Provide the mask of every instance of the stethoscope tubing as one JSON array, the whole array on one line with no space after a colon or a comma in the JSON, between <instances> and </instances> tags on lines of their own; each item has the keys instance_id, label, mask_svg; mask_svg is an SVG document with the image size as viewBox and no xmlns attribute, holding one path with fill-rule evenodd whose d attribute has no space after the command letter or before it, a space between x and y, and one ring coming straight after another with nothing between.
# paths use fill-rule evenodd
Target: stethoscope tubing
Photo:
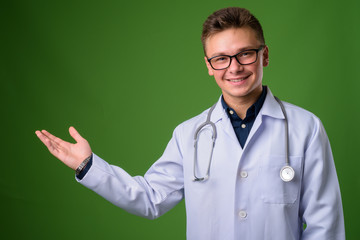
<instances>
[{"instance_id":1,"label":"stethoscope tubing","mask_svg":"<svg viewBox=\"0 0 360 240\"><path fill-rule=\"evenodd\" d=\"M194 165L193 169L194 181L203 181L208 179L209 175L212 158L213 152L215 146L215 142L217 137L217 132L215 124L210 120L211 115L216 106L216 104L214 104L210 109L208 113L207 118L205 122L199 126L195 132L194 139ZM210 155L208 163L208 166L207 171L205 177L197 177L196 174L197 153L197 148L198 140L200 133L204 128L204 127L208 125L209 125L213 128L212 135L212 143Z\"/></svg>"},{"instance_id":2,"label":"stethoscope tubing","mask_svg":"<svg viewBox=\"0 0 360 240\"><path fill-rule=\"evenodd\" d=\"M275 96L274 97L275 99L279 104L283 113L285 120L285 133L286 139L285 143L286 153L286 158L285 162L288 167L289 163L289 133L288 120L286 112L284 106L281 101L280 99Z\"/></svg>"}]
</instances>

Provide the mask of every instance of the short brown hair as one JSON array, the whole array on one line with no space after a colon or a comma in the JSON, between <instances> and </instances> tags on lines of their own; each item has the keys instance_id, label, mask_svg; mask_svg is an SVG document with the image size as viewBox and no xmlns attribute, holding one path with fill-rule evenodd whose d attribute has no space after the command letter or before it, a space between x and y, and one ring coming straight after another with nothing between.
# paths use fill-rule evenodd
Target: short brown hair
<instances>
[{"instance_id":1,"label":"short brown hair","mask_svg":"<svg viewBox=\"0 0 360 240\"><path fill-rule=\"evenodd\" d=\"M250 11L244 8L234 7L230 7L228 8L224 8L216 11L208 17L204 23L202 32L201 39L205 53L205 43L206 39L215 34L224 30L232 28L236 28L249 27L255 31L257 35L258 39L265 46L265 41L262 28L260 23L256 17L250 13Z\"/></svg>"}]
</instances>

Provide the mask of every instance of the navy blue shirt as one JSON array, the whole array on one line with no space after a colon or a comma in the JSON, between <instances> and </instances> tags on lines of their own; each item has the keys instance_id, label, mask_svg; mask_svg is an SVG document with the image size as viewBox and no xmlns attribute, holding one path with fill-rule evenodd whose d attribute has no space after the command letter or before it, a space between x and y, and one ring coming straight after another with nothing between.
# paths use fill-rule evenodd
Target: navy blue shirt
<instances>
[{"instance_id":1,"label":"navy blue shirt","mask_svg":"<svg viewBox=\"0 0 360 240\"><path fill-rule=\"evenodd\" d=\"M224 100L222 96L221 101L223 107L227 113L230 119L232 125L234 129L236 135L242 148L243 148L247 139L254 122L264 103L267 92L267 87L263 85L263 90L260 96L256 102L251 106L248 109L246 113L246 118L242 119L236 114L235 110L229 107Z\"/></svg>"}]
</instances>

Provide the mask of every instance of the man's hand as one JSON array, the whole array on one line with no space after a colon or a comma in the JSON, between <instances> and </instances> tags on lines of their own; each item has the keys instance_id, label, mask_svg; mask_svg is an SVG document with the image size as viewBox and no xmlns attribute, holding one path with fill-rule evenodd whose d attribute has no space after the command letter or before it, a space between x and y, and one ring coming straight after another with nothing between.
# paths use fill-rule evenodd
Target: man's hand
<instances>
[{"instance_id":1,"label":"man's hand","mask_svg":"<svg viewBox=\"0 0 360 240\"><path fill-rule=\"evenodd\" d=\"M84 160L92 154L90 146L86 139L85 139L78 133L74 127L70 127L69 132L76 142L75 144L70 143L62 140L51 134L45 130L35 132L37 136L44 144L48 149L52 155L59 159L66 165L71 168L75 170Z\"/></svg>"}]
</instances>

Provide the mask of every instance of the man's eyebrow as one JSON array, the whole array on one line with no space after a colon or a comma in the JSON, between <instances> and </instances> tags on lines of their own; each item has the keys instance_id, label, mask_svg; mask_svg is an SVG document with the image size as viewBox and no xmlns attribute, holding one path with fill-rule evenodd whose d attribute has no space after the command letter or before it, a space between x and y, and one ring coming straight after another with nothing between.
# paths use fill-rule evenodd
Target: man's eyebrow
<instances>
[{"instance_id":1,"label":"man's eyebrow","mask_svg":"<svg viewBox=\"0 0 360 240\"><path fill-rule=\"evenodd\" d=\"M243 51L253 49L257 49L257 47L253 46L247 46L245 47L244 47L237 49L236 53L234 54L236 54ZM209 57L209 58L217 56L226 55L228 56L231 55L223 52L216 52L210 56Z\"/></svg>"}]
</instances>

